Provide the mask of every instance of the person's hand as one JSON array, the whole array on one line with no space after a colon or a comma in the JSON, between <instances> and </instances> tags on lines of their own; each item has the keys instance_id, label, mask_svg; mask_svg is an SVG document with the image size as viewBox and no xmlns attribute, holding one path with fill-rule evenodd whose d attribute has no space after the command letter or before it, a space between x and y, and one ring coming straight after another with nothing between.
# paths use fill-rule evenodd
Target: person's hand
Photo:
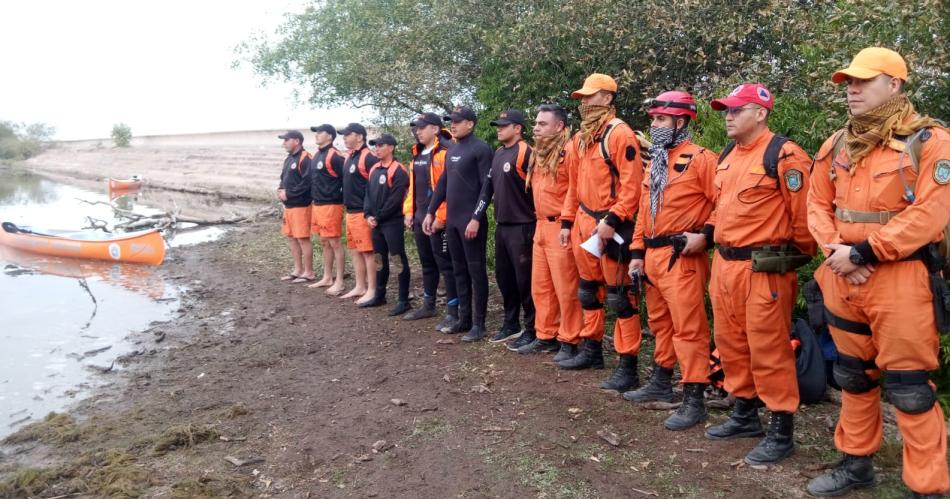
<instances>
[{"instance_id":1,"label":"person's hand","mask_svg":"<svg viewBox=\"0 0 950 499\"><path fill-rule=\"evenodd\" d=\"M472 219L468 224L464 232L464 237L469 240L473 239L477 236L479 229L480 225L479 221Z\"/></svg>"},{"instance_id":2,"label":"person's hand","mask_svg":"<svg viewBox=\"0 0 950 499\"><path fill-rule=\"evenodd\" d=\"M645 263L644 259L632 259L629 265L629 275L632 277L637 274L643 274L644 270Z\"/></svg>"},{"instance_id":3,"label":"person's hand","mask_svg":"<svg viewBox=\"0 0 950 499\"><path fill-rule=\"evenodd\" d=\"M412 228L413 220L413 216L411 215L406 215L404 219L405 226L408 230Z\"/></svg>"},{"instance_id":4,"label":"person's hand","mask_svg":"<svg viewBox=\"0 0 950 499\"><path fill-rule=\"evenodd\" d=\"M433 228L433 221L434 217L431 214L427 214L423 221L422 228L423 232L427 235L431 235L434 233Z\"/></svg>"},{"instance_id":5,"label":"person's hand","mask_svg":"<svg viewBox=\"0 0 950 499\"><path fill-rule=\"evenodd\" d=\"M825 261L825 265L829 266L835 274L842 276L846 276L856 270L858 266L851 262L850 257L851 246L839 244L828 244L824 247L832 252Z\"/></svg>"},{"instance_id":6,"label":"person's hand","mask_svg":"<svg viewBox=\"0 0 950 499\"><path fill-rule=\"evenodd\" d=\"M277 192L278 197L280 201L284 201L285 202L287 201L287 197L286 190L284 189L278 189Z\"/></svg>"},{"instance_id":7,"label":"person's hand","mask_svg":"<svg viewBox=\"0 0 950 499\"><path fill-rule=\"evenodd\" d=\"M571 230L567 228L561 228L559 235L559 240L561 248L567 248L570 243L570 234Z\"/></svg>"},{"instance_id":8,"label":"person's hand","mask_svg":"<svg viewBox=\"0 0 950 499\"><path fill-rule=\"evenodd\" d=\"M687 238L687 243L681 254L684 255L689 255L699 253L705 250L707 245L707 240L705 235L701 233L684 232L683 235Z\"/></svg>"},{"instance_id":9,"label":"person's hand","mask_svg":"<svg viewBox=\"0 0 950 499\"><path fill-rule=\"evenodd\" d=\"M603 244L605 244L612 239L615 233L615 229L602 220L598 224L592 234L593 235L597 235L601 240Z\"/></svg>"},{"instance_id":10,"label":"person's hand","mask_svg":"<svg viewBox=\"0 0 950 499\"><path fill-rule=\"evenodd\" d=\"M857 285L861 285L867 282L871 274L877 269L871 264L867 264L862 266L858 266L856 270L844 276L844 277L850 284Z\"/></svg>"},{"instance_id":11,"label":"person's hand","mask_svg":"<svg viewBox=\"0 0 950 499\"><path fill-rule=\"evenodd\" d=\"M376 217L370 216L365 218L368 224L371 228L376 228L377 226L377 221Z\"/></svg>"}]
</instances>

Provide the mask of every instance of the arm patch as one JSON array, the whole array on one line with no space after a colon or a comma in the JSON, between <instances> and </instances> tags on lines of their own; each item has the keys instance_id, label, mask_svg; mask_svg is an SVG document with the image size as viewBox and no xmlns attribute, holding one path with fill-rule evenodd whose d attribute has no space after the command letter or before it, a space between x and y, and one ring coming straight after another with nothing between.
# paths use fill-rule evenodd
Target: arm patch
<instances>
[{"instance_id":1,"label":"arm patch","mask_svg":"<svg viewBox=\"0 0 950 499\"><path fill-rule=\"evenodd\" d=\"M784 174L786 186L790 192L798 192L802 188L803 184L803 177L802 172L796 169L790 169Z\"/></svg>"},{"instance_id":2,"label":"arm patch","mask_svg":"<svg viewBox=\"0 0 950 499\"><path fill-rule=\"evenodd\" d=\"M636 150L633 145L628 145L626 148L625 152L625 156L628 161L631 161L636 158Z\"/></svg>"}]
</instances>

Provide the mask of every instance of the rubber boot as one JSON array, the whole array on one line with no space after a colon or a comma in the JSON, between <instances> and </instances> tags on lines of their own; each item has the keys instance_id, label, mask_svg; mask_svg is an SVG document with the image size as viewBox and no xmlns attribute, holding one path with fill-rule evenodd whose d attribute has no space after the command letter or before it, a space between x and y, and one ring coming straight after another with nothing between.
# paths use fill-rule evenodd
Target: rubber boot
<instances>
[{"instance_id":1,"label":"rubber boot","mask_svg":"<svg viewBox=\"0 0 950 499\"><path fill-rule=\"evenodd\" d=\"M481 340L487 336L487 332L484 326L474 325L461 339L461 341L469 343L476 342Z\"/></svg>"},{"instance_id":2,"label":"rubber boot","mask_svg":"<svg viewBox=\"0 0 950 499\"><path fill-rule=\"evenodd\" d=\"M560 342L560 347L556 355L554 356L553 361L557 363L573 358L578 352L578 347L579 346L564 342Z\"/></svg>"},{"instance_id":3,"label":"rubber boot","mask_svg":"<svg viewBox=\"0 0 950 499\"><path fill-rule=\"evenodd\" d=\"M673 368L662 368L659 364L654 364L653 372L649 381L646 385L636 390L623 393L624 400L638 402L657 401L672 402L673 398L672 385Z\"/></svg>"},{"instance_id":4,"label":"rubber boot","mask_svg":"<svg viewBox=\"0 0 950 499\"><path fill-rule=\"evenodd\" d=\"M747 464L754 465L773 464L780 461L794 452L793 426L794 414L785 412L770 412L769 428L765 438L747 454L744 460Z\"/></svg>"},{"instance_id":5,"label":"rubber boot","mask_svg":"<svg viewBox=\"0 0 950 499\"><path fill-rule=\"evenodd\" d=\"M567 370L576 370L593 368L594 369L604 369L604 363L602 347L601 342L585 338L582 341L578 354L572 358L557 363L559 368Z\"/></svg>"},{"instance_id":6,"label":"rubber boot","mask_svg":"<svg viewBox=\"0 0 950 499\"><path fill-rule=\"evenodd\" d=\"M722 424L707 428L705 435L707 438L717 440L725 440L738 438L763 436L764 432L758 414L758 404L755 399L751 399L736 397L733 411L729 419Z\"/></svg>"},{"instance_id":7,"label":"rubber boot","mask_svg":"<svg viewBox=\"0 0 950 499\"><path fill-rule=\"evenodd\" d=\"M423 303L422 307L411 312L403 316L403 320L410 321L434 317L436 313L435 306L435 297L429 296L423 296Z\"/></svg>"},{"instance_id":8,"label":"rubber boot","mask_svg":"<svg viewBox=\"0 0 950 499\"><path fill-rule=\"evenodd\" d=\"M639 384L639 379L637 370L638 364L638 358L634 355L620 355L618 361L618 366L612 375L600 385L601 390L623 393L636 388Z\"/></svg>"},{"instance_id":9,"label":"rubber boot","mask_svg":"<svg viewBox=\"0 0 950 499\"><path fill-rule=\"evenodd\" d=\"M399 300L394 306L388 313L389 316L399 316L404 314L412 308L408 300Z\"/></svg>"},{"instance_id":10,"label":"rubber boot","mask_svg":"<svg viewBox=\"0 0 950 499\"><path fill-rule=\"evenodd\" d=\"M871 456L854 456L845 454L835 467L824 474L814 478L807 485L807 491L811 496L826 497L843 495L854 489L872 486L875 480L875 473Z\"/></svg>"},{"instance_id":11,"label":"rubber boot","mask_svg":"<svg viewBox=\"0 0 950 499\"><path fill-rule=\"evenodd\" d=\"M447 306L446 316L441 320L439 324L435 326L436 331L439 331L447 334L459 320L458 313L458 304Z\"/></svg>"},{"instance_id":12,"label":"rubber boot","mask_svg":"<svg viewBox=\"0 0 950 499\"><path fill-rule=\"evenodd\" d=\"M680 431L685 430L706 421L707 417L707 413L704 400L704 393L707 385L704 383L685 383L683 387L684 395L683 401L681 405L664 423L664 427L669 430L676 431Z\"/></svg>"}]
</instances>

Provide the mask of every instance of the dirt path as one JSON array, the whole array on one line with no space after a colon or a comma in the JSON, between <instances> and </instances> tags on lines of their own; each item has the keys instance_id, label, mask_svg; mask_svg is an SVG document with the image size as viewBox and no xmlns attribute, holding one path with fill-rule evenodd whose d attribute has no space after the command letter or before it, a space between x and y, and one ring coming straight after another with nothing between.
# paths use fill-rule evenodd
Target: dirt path
<instances>
[{"instance_id":1,"label":"dirt path","mask_svg":"<svg viewBox=\"0 0 950 499\"><path fill-rule=\"evenodd\" d=\"M286 252L274 221L243 229L216 243L175 251L163 270L167 278L188 288L179 318L135 336L144 351L115 376L114 389L94 395L70 413L17 433L0 454L0 495L50 497L74 493L118 497L214 497L227 496L304 497L800 497L807 478L835 456L830 447L835 405L805 407L797 422L798 453L780 466L762 471L737 464L756 441L714 442L702 438L702 428L675 434L660 427L668 412L641 409L595 389L608 371L561 372L545 357L524 357L485 343L473 346L430 330L435 321L408 323L386 317L382 310L364 311L313 290L278 282ZM876 494L897 493L892 445L877 463L885 465ZM620 446L612 446L597 434L604 429L618 434ZM243 466L232 465L224 457L253 461ZM711 422L720 422L726 415L715 410Z\"/></svg>"}]
</instances>

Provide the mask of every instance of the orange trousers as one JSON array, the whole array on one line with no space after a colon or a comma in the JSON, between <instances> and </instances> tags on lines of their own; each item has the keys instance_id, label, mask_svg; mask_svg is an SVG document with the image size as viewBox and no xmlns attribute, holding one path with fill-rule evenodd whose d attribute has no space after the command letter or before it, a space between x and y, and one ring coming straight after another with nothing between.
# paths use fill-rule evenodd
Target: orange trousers
<instances>
[{"instance_id":1,"label":"orange trousers","mask_svg":"<svg viewBox=\"0 0 950 499\"><path fill-rule=\"evenodd\" d=\"M880 264L865 284L853 286L823 265L815 272L815 278L822 290L826 307L836 316L870 325L871 336L852 333L830 326L830 330L839 352L865 361L873 360L878 368L865 371L873 379L879 379L882 370L915 370L930 371L937 368L939 344L927 271L920 260ZM943 412L937 402L928 412L913 414L896 411L897 424L903 438L903 481L912 491L920 493L940 493L950 491L950 477L947 460L947 438ZM835 433L835 446L843 452L853 455L866 456L878 451L882 443L883 425L880 402L881 390L880 386L859 395L842 391L841 413Z\"/></svg>"},{"instance_id":2,"label":"orange trousers","mask_svg":"<svg viewBox=\"0 0 950 499\"><path fill-rule=\"evenodd\" d=\"M579 246L589 238L596 227L597 221L585 212L579 210L573 227L571 237L574 255L580 279L597 282L600 286L596 294L601 303L605 303L607 286L629 285L630 281L627 271L628 265L611 259L605 256L598 259ZM641 343L640 315L635 314L631 317L617 319L615 323L614 336L614 346L617 353L624 355L638 355ZM602 306L599 310L583 310L583 327L580 336L601 342L605 334L605 311ZM633 303L634 308L639 303ZM629 244L628 240L623 244Z\"/></svg>"},{"instance_id":3,"label":"orange trousers","mask_svg":"<svg viewBox=\"0 0 950 499\"><path fill-rule=\"evenodd\" d=\"M714 317L714 335L725 376L724 387L733 396L745 398L759 397L770 411L795 412L800 404L794 353L789 346L792 309L796 300L797 274L793 272L783 274L752 272L749 260L726 261L717 253L713 261L710 291Z\"/></svg>"},{"instance_id":4,"label":"orange trousers","mask_svg":"<svg viewBox=\"0 0 950 499\"><path fill-rule=\"evenodd\" d=\"M555 338L559 341L576 345L580 340L580 333L583 326L582 310L577 296L578 282L578 273L572 248L562 248L559 241L560 221L538 220L536 228L533 248L531 292L536 311L535 318L536 335L538 339L547 340Z\"/></svg>"},{"instance_id":5,"label":"orange trousers","mask_svg":"<svg viewBox=\"0 0 950 499\"><path fill-rule=\"evenodd\" d=\"M708 383L710 346L710 334L704 299L710 271L708 253L704 251L700 254L679 257L673 268L669 270L669 261L672 254L672 246L646 249L645 272L651 282L646 287L646 299L649 326L655 337L654 361L663 368L672 368L679 359L683 383Z\"/></svg>"}]
</instances>

